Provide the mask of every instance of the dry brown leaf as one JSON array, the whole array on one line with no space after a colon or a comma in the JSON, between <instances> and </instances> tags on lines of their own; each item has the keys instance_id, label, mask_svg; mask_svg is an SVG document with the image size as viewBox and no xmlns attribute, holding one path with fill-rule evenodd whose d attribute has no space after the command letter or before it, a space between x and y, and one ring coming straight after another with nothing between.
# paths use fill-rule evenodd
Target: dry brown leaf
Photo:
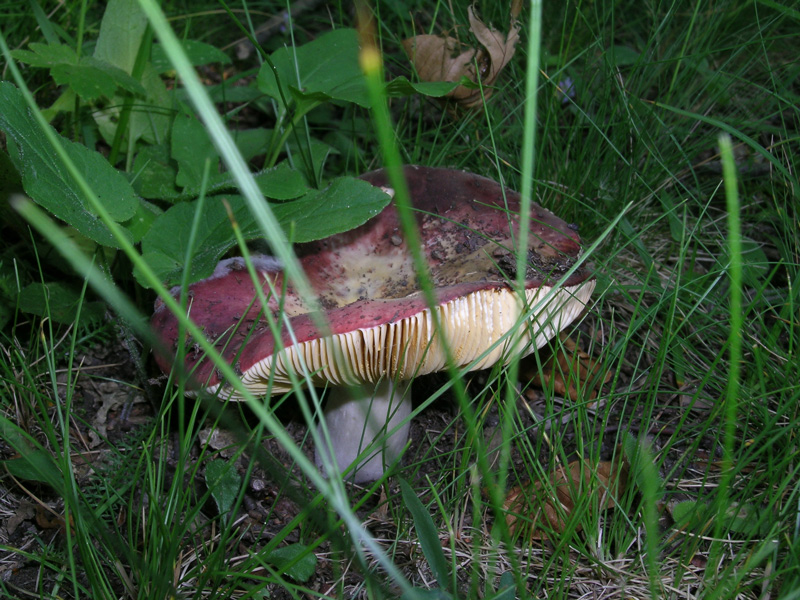
<instances>
[{"instance_id":1,"label":"dry brown leaf","mask_svg":"<svg viewBox=\"0 0 800 600\"><path fill-rule=\"evenodd\" d=\"M555 393L568 399L574 401L581 399L580 388L586 394L584 383L591 381L598 381L597 388L610 381L612 375L611 371L607 372L601 381L596 380L602 365L593 359L585 352L578 348L576 342L566 334L562 332L560 336L562 344L545 362L540 373L534 359L526 358L521 370L522 376L530 380L533 385L543 388L548 388L552 384ZM593 400L597 395L597 389L592 389L587 399Z\"/></svg>"},{"instance_id":2,"label":"dry brown leaf","mask_svg":"<svg viewBox=\"0 0 800 600\"><path fill-rule=\"evenodd\" d=\"M482 98L488 98L492 92L491 88L501 71L514 55L520 27L512 15L510 30L507 36L492 28L488 27L474 15L473 8L469 7L468 12L470 30L481 44L482 49L470 48L454 38L431 35L420 35L403 40L403 47L414 65L420 79L427 82L456 82L465 77L476 83L480 80L484 89ZM458 86L446 96L466 108L471 108L479 105L482 101L481 90Z\"/></svg>"},{"instance_id":3,"label":"dry brown leaf","mask_svg":"<svg viewBox=\"0 0 800 600\"><path fill-rule=\"evenodd\" d=\"M516 486L508 492L504 507L508 511L505 519L512 534L526 527L530 527L530 539L547 539L549 532L558 534L564 531L569 517L582 497L589 495L597 498L596 506L602 511L616 506L615 498L619 497L626 488L628 476L628 466L626 462L614 463L609 461L599 462L594 469L583 460L575 460L566 467L561 466L551 474L549 483L538 481L522 486ZM581 527L579 522L576 526L576 532Z\"/></svg>"}]
</instances>

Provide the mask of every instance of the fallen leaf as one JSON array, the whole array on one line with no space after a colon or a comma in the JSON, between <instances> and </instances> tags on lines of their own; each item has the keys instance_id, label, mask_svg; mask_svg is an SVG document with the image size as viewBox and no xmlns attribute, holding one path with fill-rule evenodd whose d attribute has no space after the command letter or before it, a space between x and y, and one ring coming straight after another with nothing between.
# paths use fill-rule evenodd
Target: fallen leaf
<instances>
[{"instance_id":1,"label":"fallen leaf","mask_svg":"<svg viewBox=\"0 0 800 600\"><path fill-rule=\"evenodd\" d=\"M560 534L565 530L569 517L585 496L597 497L597 502L590 505L604 511L617 505L615 499L625 492L628 476L628 466L626 462L618 463L607 461L598 463L594 468L581 459L570 463L566 468L562 466L558 468L550 475L549 482L537 481L509 489L504 506L507 512L506 519L510 532L514 534L526 527L530 527L530 539L547 539L549 534ZM576 532L582 528L579 522L576 526Z\"/></svg>"},{"instance_id":2,"label":"fallen leaf","mask_svg":"<svg viewBox=\"0 0 800 600\"><path fill-rule=\"evenodd\" d=\"M402 41L404 49L414 65L420 80L428 82L456 82L465 77L475 83L481 82L484 91L460 85L445 96L466 108L471 108L479 105L493 93L491 87L495 82L501 71L514 55L520 28L512 9L511 23L508 35L503 34L497 30L487 26L475 16L473 9L469 6L468 13L470 30L483 48L477 49L464 45L455 38L432 35L419 35Z\"/></svg>"},{"instance_id":3,"label":"fallen leaf","mask_svg":"<svg viewBox=\"0 0 800 600\"><path fill-rule=\"evenodd\" d=\"M576 342L563 331L560 335L561 343L543 365L540 372L537 366L536 359L529 357L523 360L521 371L522 377L530 380L532 384L538 387L550 389L551 384L555 393L576 402L586 393L586 382L595 382L596 387L588 394L588 399L593 400L597 395L597 389L609 382L612 376L612 371L607 372L602 379L598 378L602 364L594 360L585 352L578 348Z\"/></svg>"},{"instance_id":4,"label":"fallen leaf","mask_svg":"<svg viewBox=\"0 0 800 600\"><path fill-rule=\"evenodd\" d=\"M62 534L66 534L66 521L63 515L56 514L51 508L41 505L36 506L36 524L42 529L57 529ZM75 525L74 524L72 516L70 514L69 521L70 529Z\"/></svg>"}]
</instances>

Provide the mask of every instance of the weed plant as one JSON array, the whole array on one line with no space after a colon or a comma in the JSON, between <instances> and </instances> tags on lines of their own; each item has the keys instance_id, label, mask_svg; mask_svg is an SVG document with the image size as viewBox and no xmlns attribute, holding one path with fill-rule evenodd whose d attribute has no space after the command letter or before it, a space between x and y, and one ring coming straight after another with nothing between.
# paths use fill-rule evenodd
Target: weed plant
<instances>
[{"instance_id":1,"label":"weed plant","mask_svg":"<svg viewBox=\"0 0 800 600\"><path fill-rule=\"evenodd\" d=\"M230 42L287 6L269 2L232 4L116 1L106 3L18 4L1 21L0 187L3 243L0 253L0 593L6 597L75 598L457 598L797 598L800 587L800 486L797 433L800 429L798 173L800 150L800 41L797 11L781 2L574 2L525 5L521 41L487 102L470 112L441 102L453 85L418 83L400 44L418 33L445 33L471 45L466 2L379 2L366 8L375 20L356 37L351 9L333 3L295 15L250 58L236 62ZM590 307L565 336L526 360L475 374L451 372L415 383L414 442L397 471L364 490L321 476L311 460L316 429L305 427L322 400L298 372L295 393L266 402L248 395L241 405L185 397L185 372L155 380L146 320L158 295L178 313L188 284L207 275L222 256L246 252L265 237L299 290L307 286L290 244L362 224L388 201L350 177L371 169L405 163L462 168L500 180L579 227L598 286ZM584 466L568 502L555 503L562 524L541 521L542 499L556 495L553 473L577 460ZM283 79L330 59L325 71L341 78L314 89L291 90ZM622 463L629 474L607 509L598 465ZM484 21L504 30L509 24L508 6L483 1L475 7ZM372 30L384 63L364 61ZM118 23L142 25L136 46L121 47L131 34ZM240 229L232 228L218 195L225 194ZM523 501L512 506L505 500L512 489L522 490ZM574 356L586 359L549 363L547 354ZM333 206L322 216L308 207ZM101 20L114 10L117 26Z\"/></svg>"}]
</instances>

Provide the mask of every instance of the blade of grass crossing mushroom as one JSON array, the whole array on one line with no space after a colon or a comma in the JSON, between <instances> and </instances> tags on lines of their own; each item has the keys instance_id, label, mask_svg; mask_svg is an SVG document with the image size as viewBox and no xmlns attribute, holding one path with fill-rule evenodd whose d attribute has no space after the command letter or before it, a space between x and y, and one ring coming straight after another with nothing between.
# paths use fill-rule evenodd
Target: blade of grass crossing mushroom
<instances>
[{"instance_id":1,"label":"blade of grass crossing mushroom","mask_svg":"<svg viewBox=\"0 0 800 600\"><path fill-rule=\"evenodd\" d=\"M529 6L530 14L528 44L527 50L528 54L526 76L526 99L524 115L521 186L520 191L520 223L516 251L516 289L521 302L525 305L525 279L527 271L527 251L530 232L529 227L521 225L530 221L532 213L533 179L535 172L535 157L537 98L541 40L541 18L542 8L540 0L532 0ZM506 422L502 429L503 435L499 469L499 484L493 491L498 508L503 506L510 455L510 441L504 433L512 431L513 411L504 411ZM515 398L519 366L519 356L514 356L508 368L508 375L505 393L506 403L514 402ZM505 519L498 519L498 527L505 528ZM532 313L535 307L529 307ZM505 530L506 536L511 534Z\"/></svg>"}]
</instances>

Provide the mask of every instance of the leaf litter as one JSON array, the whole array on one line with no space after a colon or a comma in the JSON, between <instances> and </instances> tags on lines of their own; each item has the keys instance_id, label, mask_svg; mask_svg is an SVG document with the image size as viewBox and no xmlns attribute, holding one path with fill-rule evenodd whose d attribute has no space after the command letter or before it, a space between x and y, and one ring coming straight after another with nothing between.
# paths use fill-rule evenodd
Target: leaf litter
<instances>
[{"instance_id":1,"label":"leaf litter","mask_svg":"<svg viewBox=\"0 0 800 600\"><path fill-rule=\"evenodd\" d=\"M510 12L511 20L507 35L485 24L476 17L472 6L468 8L470 31L480 44L481 48L471 47L452 37L426 34L415 36L402 41L403 48L411 60L420 79L426 82L457 82L466 79L476 85L460 85L444 96L464 108L476 108L492 95L492 87L503 69L514 55L519 38L520 26L517 19L521 6L521 2L513 2Z\"/></svg>"},{"instance_id":2,"label":"leaf litter","mask_svg":"<svg viewBox=\"0 0 800 600\"><path fill-rule=\"evenodd\" d=\"M626 491L629 468L626 462L602 461L594 465L584 460L574 460L566 466L560 466L550 474L549 481L539 480L510 488L503 507L507 510L506 522L513 535L530 528L530 539L535 540L549 539L552 534L561 534L568 529L572 515L587 508L602 511L616 507L618 498ZM577 532L583 527L578 520L574 525Z\"/></svg>"}]
</instances>

